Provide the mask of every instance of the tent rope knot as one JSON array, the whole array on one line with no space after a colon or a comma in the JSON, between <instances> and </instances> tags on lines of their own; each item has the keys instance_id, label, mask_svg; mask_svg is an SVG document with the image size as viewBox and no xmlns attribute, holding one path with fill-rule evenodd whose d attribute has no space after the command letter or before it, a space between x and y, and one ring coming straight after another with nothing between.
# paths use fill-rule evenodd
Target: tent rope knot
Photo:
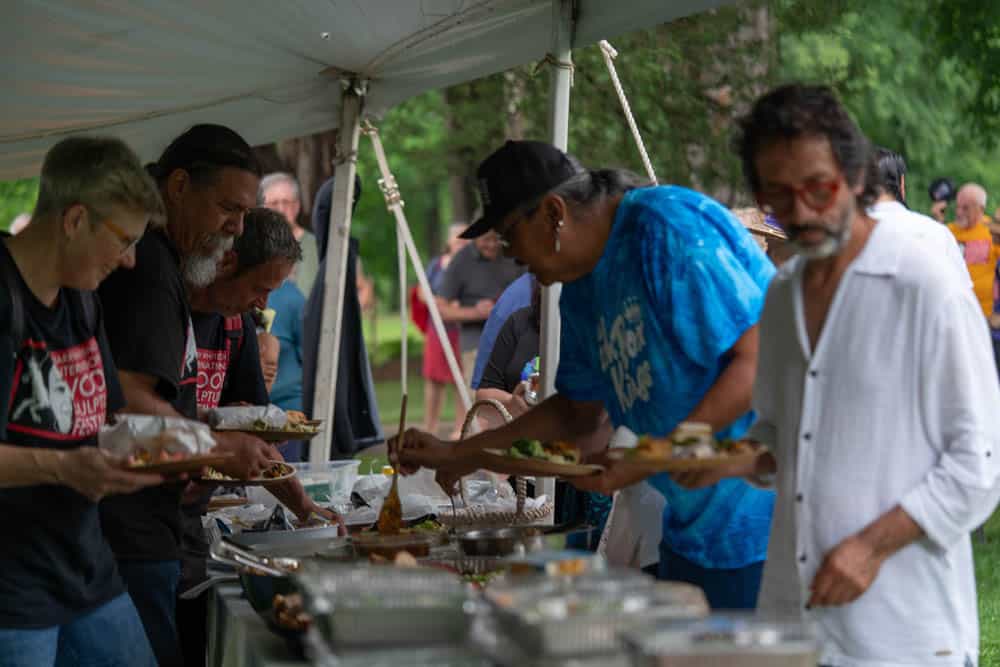
<instances>
[{"instance_id":1,"label":"tent rope knot","mask_svg":"<svg viewBox=\"0 0 1000 667\"><path fill-rule=\"evenodd\" d=\"M571 62L561 61L551 53L547 53L543 59L536 64L532 71L532 76L536 75L547 65L560 69L568 70L570 73L570 87L573 83L575 74L575 65Z\"/></svg>"}]
</instances>

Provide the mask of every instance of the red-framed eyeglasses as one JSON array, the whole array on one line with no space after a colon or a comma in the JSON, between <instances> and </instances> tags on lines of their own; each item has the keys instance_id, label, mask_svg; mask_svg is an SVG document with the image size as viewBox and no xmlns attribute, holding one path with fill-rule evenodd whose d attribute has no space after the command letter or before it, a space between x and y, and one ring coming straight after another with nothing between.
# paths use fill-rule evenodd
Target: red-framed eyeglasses
<instances>
[{"instance_id":1,"label":"red-framed eyeglasses","mask_svg":"<svg viewBox=\"0 0 1000 667\"><path fill-rule=\"evenodd\" d=\"M758 207L765 213L779 218L792 212L795 206L795 200L799 199L808 207L818 213L823 213L832 206L841 187L843 181L839 178L831 181L814 181L800 187L790 186L772 186L758 193L756 197Z\"/></svg>"}]
</instances>

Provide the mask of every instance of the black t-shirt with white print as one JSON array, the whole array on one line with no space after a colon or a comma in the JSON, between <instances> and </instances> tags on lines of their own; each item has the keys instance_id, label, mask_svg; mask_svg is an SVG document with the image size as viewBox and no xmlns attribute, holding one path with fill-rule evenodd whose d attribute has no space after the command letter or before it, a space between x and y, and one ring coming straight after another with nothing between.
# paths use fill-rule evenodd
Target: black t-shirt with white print
<instances>
[{"instance_id":1,"label":"black t-shirt with white print","mask_svg":"<svg viewBox=\"0 0 1000 667\"><path fill-rule=\"evenodd\" d=\"M197 353L188 300L183 280L179 253L161 229L145 234L136 247L136 263L133 269L118 269L102 283L99 292L105 314L105 326L116 365L119 369L147 375L157 378L156 392L186 418L196 419ZM101 502L101 516L105 533L117 557L121 559L148 560L173 560L179 558L180 528L180 501L183 485L175 483L148 488L131 495L109 497Z\"/></svg>"},{"instance_id":2,"label":"black t-shirt with white print","mask_svg":"<svg viewBox=\"0 0 1000 667\"><path fill-rule=\"evenodd\" d=\"M63 288L53 308L43 305L24 283L4 243L0 242L0 295L0 395L7 408L0 411L0 442L25 448L68 449L96 445L98 433L109 412L119 410L124 402L107 341L103 333L101 309L93 295ZM121 594L124 589L116 570L113 554L102 533L97 505L65 485L41 485L0 489L0 512L5 518L0 548L0 628L43 628L67 623ZM14 292L24 320L19 336L12 331ZM84 308L84 298L91 304L89 313Z\"/></svg>"}]
</instances>

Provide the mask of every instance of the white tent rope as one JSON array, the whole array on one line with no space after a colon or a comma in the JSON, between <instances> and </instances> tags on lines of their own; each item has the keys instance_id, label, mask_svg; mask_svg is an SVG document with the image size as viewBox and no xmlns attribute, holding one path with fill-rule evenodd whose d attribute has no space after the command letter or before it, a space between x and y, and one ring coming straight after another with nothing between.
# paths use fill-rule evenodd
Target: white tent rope
<instances>
[{"instance_id":1,"label":"white tent rope","mask_svg":"<svg viewBox=\"0 0 1000 667\"><path fill-rule=\"evenodd\" d=\"M617 73L613 61L619 54L608 41L602 40L599 44L614 87L618 96L632 134L641 156L642 161L648 176L654 185L658 183L656 175L650 160L641 135L636 123L629 103Z\"/></svg>"},{"instance_id":2,"label":"white tent rope","mask_svg":"<svg viewBox=\"0 0 1000 667\"><path fill-rule=\"evenodd\" d=\"M404 204L394 177L390 170L378 130L370 121L365 120L362 131L371 139L379 169L382 176L379 183L385 197L387 209L393 214L396 220L398 237L408 253L415 272L436 333L441 342L442 348L464 410L468 410L472 403L470 395L452 348L425 271L411 234L403 209ZM401 282L405 282L405 265L401 265Z\"/></svg>"}]
</instances>

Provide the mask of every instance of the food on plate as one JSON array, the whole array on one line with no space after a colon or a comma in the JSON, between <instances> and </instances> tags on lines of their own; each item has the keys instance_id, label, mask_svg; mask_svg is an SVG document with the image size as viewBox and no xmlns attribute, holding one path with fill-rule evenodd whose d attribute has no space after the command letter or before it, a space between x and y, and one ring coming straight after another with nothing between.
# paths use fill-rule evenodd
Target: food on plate
<instances>
[{"instance_id":1,"label":"food on plate","mask_svg":"<svg viewBox=\"0 0 1000 667\"><path fill-rule=\"evenodd\" d=\"M507 452L508 456L512 458L524 458L537 459L560 464L576 464L580 462L580 452L575 446L569 443L560 441L545 443L532 439L522 439L514 442Z\"/></svg>"},{"instance_id":2,"label":"food on plate","mask_svg":"<svg viewBox=\"0 0 1000 667\"><path fill-rule=\"evenodd\" d=\"M704 459L745 454L753 451L752 445L745 441L723 440L715 440L711 426L705 423L691 422L682 422L668 438L641 437L637 446L627 452L627 457L631 459L654 460L671 459Z\"/></svg>"},{"instance_id":3,"label":"food on plate","mask_svg":"<svg viewBox=\"0 0 1000 667\"><path fill-rule=\"evenodd\" d=\"M484 589L495 579L501 576L506 572L502 569L495 570L482 573L473 573L462 575L462 580L473 585L479 589Z\"/></svg>"},{"instance_id":4,"label":"food on plate","mask_svg":"<svg viewBox=\"0 0 1000 667\"><path fill-rule=\"evenodd\" d=\"M293 472L293 468L285 463L275 461L256 478L256 480L269 479L274 479L285 476ZM214 468L209 467L204 477L204 479L222 481L241 481L241 480L231 477L220 472Z\"/></svg>"},{"instance_id":5,"label":"food on plate","mask_svg":"<svg viewBox=\"0 0 1000 667\"><path fill-rule=\"evenodd\" d=\"M433 519L427 519L410 527L414 531L433 533L437 533L445 530L445 527L437 521ZM405 532L406 528L402 530Z\"/></svg>"},{"instance_id":6,"label":"food on plate","mask_svg":"<svg viewBox=\"0 0 1000 667\"><path fill-rule=\"evenodd\" d=\"M190 453L183 451L172 452L167 449L181 438L180 432L175 429L168 428L155 435L137 440L133 449L127 458L127 466L143 466L182 460L188 457Z\"/></svg>"},{"instance_id":7,"label":"food on plate","mask_svg":"<svg viewBox=\"0 0 1000 667\"><path fill-rule=\"evenodd\" d=\"M282 595L278 594L274 596L272 604L274 612L275 622L284 629L296 631L304 631L308 629L312 621L311 616L305 611L301 595L297 594Z\"/></svg>"},{"instance_id":8,"label":"food on plate","mask_svg":"<svg viewBox=\"0 0 1000 667\"><path fill-rule=\"evenodd\" d=\"M256 419L251 426L251 431L277 431L303 433L315 433L318 429L317 425L308 422L301 413L297 413L303 416L301 420L295 421L290 417L284 426L280 427L271 426L265 419Z\"/></svg>"}]
</instances>

